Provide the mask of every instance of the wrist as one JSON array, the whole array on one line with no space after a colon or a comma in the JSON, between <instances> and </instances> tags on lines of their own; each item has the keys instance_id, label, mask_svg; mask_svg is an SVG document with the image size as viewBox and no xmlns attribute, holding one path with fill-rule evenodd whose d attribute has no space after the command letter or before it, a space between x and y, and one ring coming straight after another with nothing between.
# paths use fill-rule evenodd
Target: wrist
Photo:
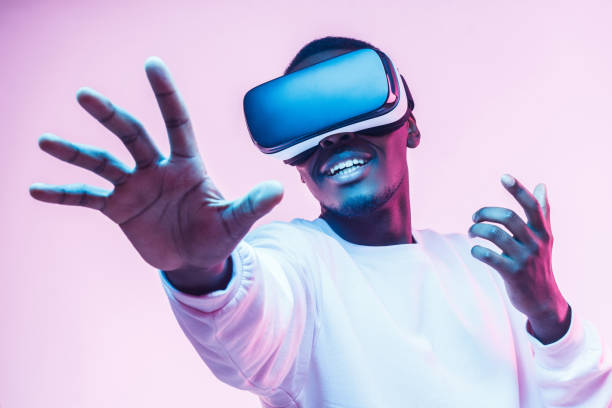
<instances>
[{"instance_id":1,"label":"wrist","mask_svg":"<svg viewBox=\"0 0 612 408\"><path fill-rule=\"evenodd\" d=\"M554 310L539 314L538 316L528 316L527 330L543 344L550 344L562 338L568 332L571 321L571 308L565 300Z\"/></svg>"},{"instance_id":2,"label":"wrist","mask_svg":"<svg viewBox=\"0 0 612 408\"><path fill-rule=\"evenodd\" d=\"M168 281L177 289L182 292L193 295L204 295L219 290L225 289L230 281L232 273L232 261L230 256L224 262L209 268L193 267L189 266L169 271L163 271Z\"/></svg>"}]
</instances>

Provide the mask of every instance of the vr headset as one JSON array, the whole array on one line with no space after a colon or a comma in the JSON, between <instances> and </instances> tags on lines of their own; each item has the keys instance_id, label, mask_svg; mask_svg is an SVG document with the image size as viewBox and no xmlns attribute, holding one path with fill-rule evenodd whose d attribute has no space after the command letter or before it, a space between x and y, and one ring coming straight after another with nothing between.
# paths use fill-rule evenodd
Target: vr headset
<instances>
[{"instance_id":1,"label":"vr headset","mask_svg":"<svg viewBox=\"0 0 612 408\"><path fill-rule=\"evenodd\" d=\"M246 121L253 142L264 153L294 165L306 160L316 149L320 141L333 134L352 132L375 136L387 134L405 124L415 104L404 80L385 53L371 49L360 49L324 61L269 81L250 90L245 95L243 104Z\"/></svg>"}]
</instances>

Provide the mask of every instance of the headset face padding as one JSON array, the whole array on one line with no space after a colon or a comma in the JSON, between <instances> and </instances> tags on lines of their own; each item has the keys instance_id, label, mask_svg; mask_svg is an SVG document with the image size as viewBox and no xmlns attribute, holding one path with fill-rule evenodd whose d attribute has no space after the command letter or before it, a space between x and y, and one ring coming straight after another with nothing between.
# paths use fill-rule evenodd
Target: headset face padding
<instances>
[{"instance_id":1,"label":"headset face padding","mask_svg":"<svg viewBox=\"0 0 612 408\"><path fill-rule=\"evenodd\" d=\"M332 58L267 82L252 89L245 95L243 105L248 128L253 142L264 153L291 162L317 146L320 141L331 134L377 128L405 121L414 104L404 80L385 54L371 49L361 49Z\"/></svg>"}]
</instances>

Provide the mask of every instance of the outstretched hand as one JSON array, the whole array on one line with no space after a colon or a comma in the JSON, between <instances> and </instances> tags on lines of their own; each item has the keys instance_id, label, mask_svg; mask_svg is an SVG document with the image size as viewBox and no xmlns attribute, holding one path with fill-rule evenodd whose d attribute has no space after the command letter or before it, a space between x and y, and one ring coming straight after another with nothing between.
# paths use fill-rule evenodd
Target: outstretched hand
<instances>
[{"instance_id":1,"label":"outstretched hand","mask_svg":"<svg viewBox=\"0 0 612 408\"><path fill-rule=\"evenodd\" d=\"M544 184L537 185L532 195L521 183L510 175L503 175L502 184L519 203L524 210L527 217L527 223L512 210L498 207L483 207L473 215L474 224L469 229L469 235L483 238L493 243L503 251L500 255L492 250L480 245L473 246L471 253L474 257L496 269L504 280L509 297L513 305L527 316L534 334L544 343L550 343L562 337L567 331L571 317L571 311L568 304L562 295L557 285L553 274L551 261L553 238L550 222L550 209ZM495 225L483 223L487 221L503 225L512 235Z\"/></svg>"},{"instance_id":2,"label":"outstretched hand","mask_svg":"<svg viewBox=\"0 0 612 408\"><path fill-rule=\"evenodd\" d=\"M105 127L121 139L136 163L132 170L105 150L69 142L50 134L43 135L38 141L41 149L59 159L94 172L112 183L115 189L109 191L87 185L52 185L37 183L30 186L30 193L36 199L51 203L82 206L99 210L119 226L146 262L159 269L169 271L179 269L212 270L225 263L230 253L257 220L271 210L282 199L282 186L277 182L264 182L255 187L243 198L232 201L225 200L207 173L197 147L192 125L183 102L174 85L168 70L160 59L152 57L146 61L145 70L165 122L170 144L170 155L164 158L140 122L100 94L88 88L80 89L77 94L78 103Z\"/></svg>"}]
</instances>

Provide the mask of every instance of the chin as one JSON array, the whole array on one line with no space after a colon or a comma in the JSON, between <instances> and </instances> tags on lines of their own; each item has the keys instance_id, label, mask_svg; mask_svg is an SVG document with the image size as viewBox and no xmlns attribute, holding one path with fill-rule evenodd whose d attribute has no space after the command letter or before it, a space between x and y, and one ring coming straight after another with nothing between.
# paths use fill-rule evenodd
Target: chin
<instances>
[{"instance_id":1,"label":"chin","mask_svg":"<svg viewBox=\"0 0 612 408\"><path fill-rule=\"evenodd\" d=\"M337 217L348 218L353 218L367 216L375 212L386 204L396 192L399 186L390 187L376 195L365 195L365 194L349 197L337 206L333 207L328 207L322 203L322 206L325 212L329 212Z\"/></svg>"}]
</instances>

